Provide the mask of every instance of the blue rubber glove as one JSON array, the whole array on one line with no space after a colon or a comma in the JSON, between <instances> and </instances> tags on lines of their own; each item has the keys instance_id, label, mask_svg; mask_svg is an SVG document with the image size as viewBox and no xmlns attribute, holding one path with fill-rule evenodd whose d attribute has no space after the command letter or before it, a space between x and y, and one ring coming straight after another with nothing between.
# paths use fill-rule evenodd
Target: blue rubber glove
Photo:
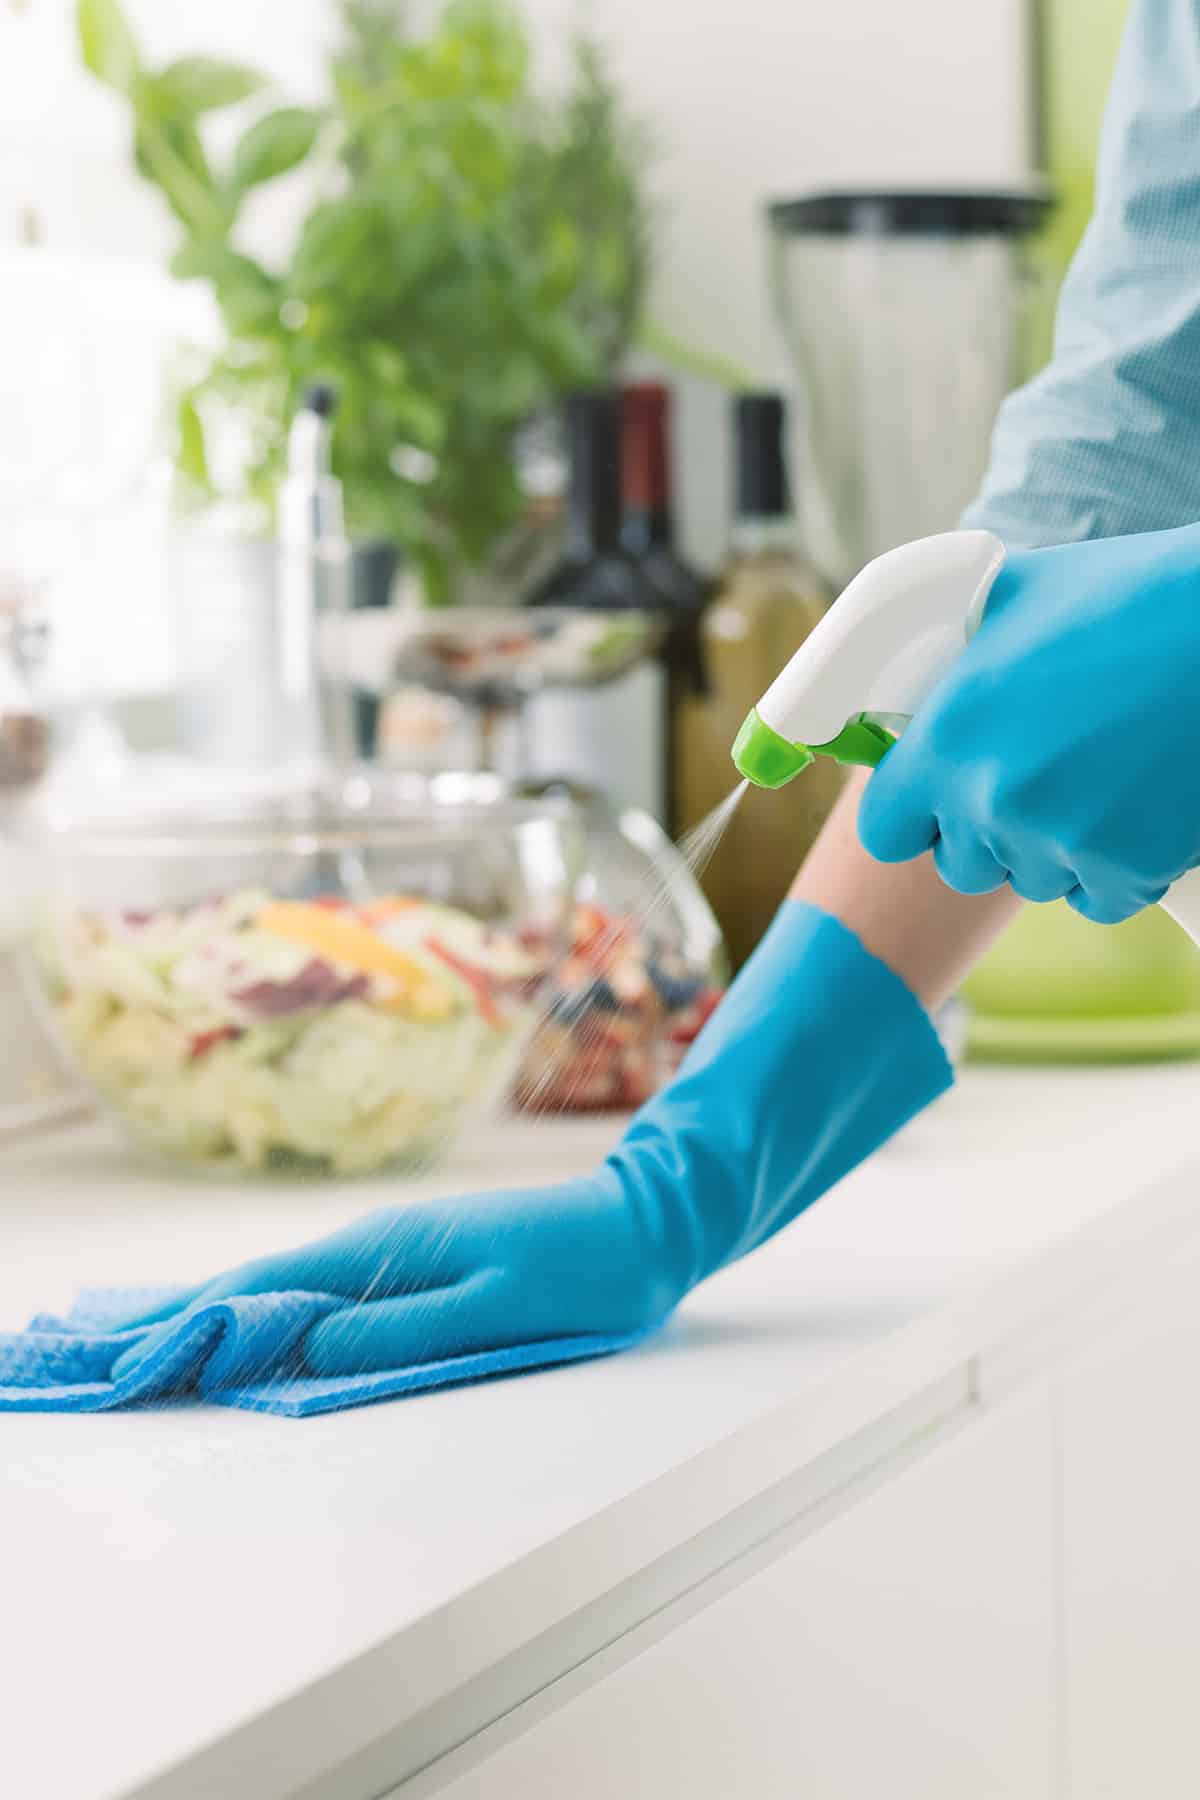
<instances>
[{"instance_id":1,"label":"blue rubber glove","mask_svg":"<svg viewBox=\"0 0 1200 1800\"><path fill-rule=\"evenodd\" d=\"M1200 527L1179 529L1013 554L1001 569L976 636L868 782L859 811L859 833L867 852L881 862L907 861L932 848L942 880L961 893L985 893L1008 881L1025 899L1042 902L1064 897L1075 910L1097 923L1115 923L1160 900L1170 883L1200 862L1200 771L1195 720L1200 687Z\"/></svg>"},{"instance_id":2,"label":"blue rubber glove","mask_svg":"<svg viewBox=\"0 0 1200 1800\"><path fill-rule=\"evenodd\" d=\"M639 1111L618 1147L595 1174L562 1185L390 1208L308 1246L245 1265L191 1295L189 1311L230 1296L302 1289L345 1297L346 1305L313 1327L303 1347L307 1374L326 1376L420 1365L437 1359L518 1345L635 1333L658 1324L698 1281L757 1246L797 1215L950 1084L951 1071L930 1020L907 987L836 920L806 905L789 901L686 1059L674 1082ZM115 1367L125 1375L150 1347L146 1338Z\"/></svg>"}]
</instances>

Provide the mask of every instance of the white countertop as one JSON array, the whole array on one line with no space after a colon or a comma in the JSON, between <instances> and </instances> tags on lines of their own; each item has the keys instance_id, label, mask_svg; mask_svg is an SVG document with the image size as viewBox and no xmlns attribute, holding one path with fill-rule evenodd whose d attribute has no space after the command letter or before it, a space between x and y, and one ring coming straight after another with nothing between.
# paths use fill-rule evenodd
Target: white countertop
<instances>
[{"instance_id":1,"label":"white countertop","mask_svg":"<svg viewBox=\"0 0 1200 1800\"><path fill-rule=\"evenodd\" d=\"M209 1407L95 1416L0 1415L0 1793L65 1800L366 1797L459 1740L506 1693L559 1672L567 1621L580 1620L795 1471L956 1374L984 1334L1015 1318L1051 1252L1063 1280L1064 1243L1193 1158L1200 1070L1184 1065L1139 1070L978 1072L769 1247L702 1287L659 1339L624 1357L300 1422ZM394 1182L322 1187L223 1185L166 1178L131 1165L104 1126L87 1125L0 1146L0 1328L67 1303L78 1286L193 1278L322 1231L397 1193ZM591 1164L615 1132L612 1123L504 1123L487 1132L412 1194L571 1174Z\"/></svg>"}]
</instances>

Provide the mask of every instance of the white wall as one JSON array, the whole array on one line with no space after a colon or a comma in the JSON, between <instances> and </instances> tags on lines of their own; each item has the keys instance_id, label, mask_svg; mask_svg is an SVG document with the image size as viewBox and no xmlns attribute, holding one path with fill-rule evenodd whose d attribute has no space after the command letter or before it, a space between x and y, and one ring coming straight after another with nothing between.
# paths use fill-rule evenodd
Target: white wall
<instances>
[{"instance_id":1,"label":"white wall","mask_svg":"<svg viewBox=\"0 0 1200 1800\"><path fill-rule=\"evenodd\" d=\"M1000 184L1028 173L1030 135L1026 0L592 0L582 15L612 43L632 101L652 119L663 148L654 176L661 207L660 261L652 312L673 333L741 362L756 381L784 377L765 293L763 199L828 184ZM45 244L68 259L57 317L40 286L36 317L21 329L56 331L61 342L85 327L101 362L101 328L87 306L94 259L115 257L155 266L172 238L158 203L128 171L126 123L119 104L79 71L74 50L71 0L0 0L0 256L35 224ZM154 58L197 50L256 62L291 92L306 96L318 85L322 45L332 34L335 9L325 0L126 0L126 8ZM681 396L684 525L693 552L708 561L718 555L725 515L724 399L687 382ZM258 227L266 244L283 245L299 196L285 183L263 200ZM525 0L552 62L561 27L580 10L573 0ZM165 321L178 296L147 273L147 306ZM12 459L13 413L0 407L0 473ZM14 290L0 266L0 324L7 294L11 327ZM160 333L143 329L144 355L153 355Z\"/></svg>"}]
</instances>

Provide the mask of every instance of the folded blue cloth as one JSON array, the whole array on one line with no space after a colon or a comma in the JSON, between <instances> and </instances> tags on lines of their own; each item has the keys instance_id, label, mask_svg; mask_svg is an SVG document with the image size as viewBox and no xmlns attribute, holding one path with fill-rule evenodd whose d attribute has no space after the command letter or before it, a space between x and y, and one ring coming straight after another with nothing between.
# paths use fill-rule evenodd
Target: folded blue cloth
<instances>
[{"instance_id":1,"label":"folded blue cloth","mask_svg":"<svg viewBox=\"0 0 1200 1800\"><path fill-rule=\"evenodd\" d=\"M115 1383L110 1372L118 1358L147 1335L147 1328L119 1329L116 1323L171 1301L178 1289L126 1289L84 1290L66 1316L37 1315L22 1333L0 1333L0 1411L93 1411L189 1399L294 1417L303 1417L443 1387L605 1355L628 1348L648 1334L560 1338L358 1376L315 1378L303 1374L300 1348L310 1328L331 1311L346 1309L346 1298L300 1291L223 1299L181 1318L143 1361Z\"/></svg>"}]
</instances>

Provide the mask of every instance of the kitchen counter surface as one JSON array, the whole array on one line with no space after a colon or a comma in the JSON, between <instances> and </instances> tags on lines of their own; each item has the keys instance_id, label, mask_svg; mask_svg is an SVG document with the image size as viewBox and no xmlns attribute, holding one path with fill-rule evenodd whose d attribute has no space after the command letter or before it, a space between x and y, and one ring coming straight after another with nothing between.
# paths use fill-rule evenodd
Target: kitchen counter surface
<instances>
[{"instance_id":1,"label":"kitchen counter surface","mask_svg":"<svg viewBox=\"0 0 1200 1800\"><path fill-rule=\"evenodd\" d=\"M621 1358L300 1422L201 1406L102 1416L0 1415L0 1792L45 1800L358 1799L388 1791L626 1630L805 1504L814 1504L887 1450L976 1398L979 1356L995 1344L1018 1345L1093 1289L1115 1262L1127 1267L1184 1228L1200 1072L1186 1065L1145 1070L969 1072L952 1095L765 1250L706 1284L656 1340ZM192 1278L331 1228L386 1198L577 1173L611 1141L612 1122L493 1125L425 1183L300 1187L190 1182L133 1167L104 1125L88 1124L0 1145L0 1329L67 1303L78 1286Z\"/></svg>"}]
</instances>

